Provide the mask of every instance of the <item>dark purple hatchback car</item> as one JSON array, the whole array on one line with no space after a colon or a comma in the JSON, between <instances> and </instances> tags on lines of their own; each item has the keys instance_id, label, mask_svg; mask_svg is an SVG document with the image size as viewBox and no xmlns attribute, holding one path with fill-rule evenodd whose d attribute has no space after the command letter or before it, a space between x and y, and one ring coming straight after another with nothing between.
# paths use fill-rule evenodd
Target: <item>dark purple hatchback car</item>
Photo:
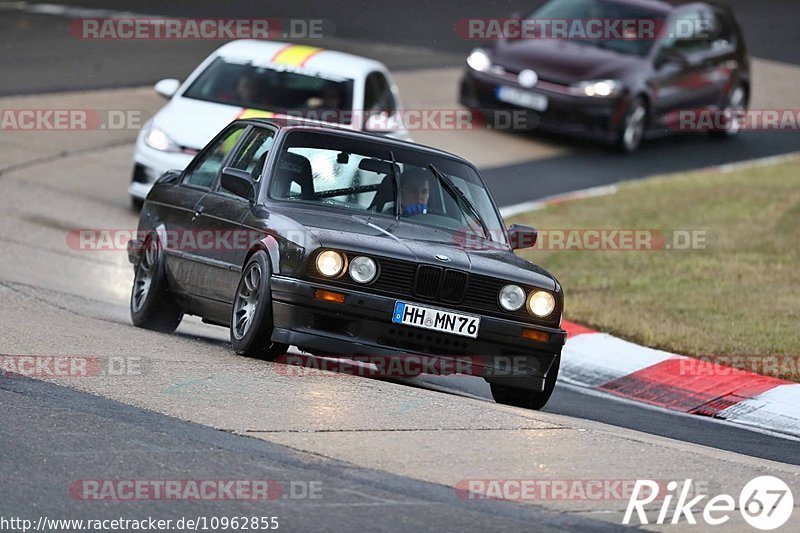
<instances>
[{"instance_id":1,"label":"dark purple hatchback car","mask_svg":"<svg viewBox=\"0 0 800 533\"><path fill-rule=\"evenodd\" d=\"M644 139L681 130L681 113L724 113L734 117L747 109L751 85L749 60L741 30L729 8L709 2L642 0L550 0L528 15L515 17L523 27L548 30L487 41L488 45L474 49L468 57L466 71L461 82L459 99L462 105L491 114L497 110L525 111L532 128L585 137L615 145L625 152L636 151ZM573 30L576 24L586 30L608 28L607 21L641 21L643 28L655 28L650 32L615 35L611 32L595 34L578 31L565 35L552 31L556 22ZM736 120L730 120L727 126L713 131L716 136L734 136L739 130Z\"/></svg>"}]
</instances>

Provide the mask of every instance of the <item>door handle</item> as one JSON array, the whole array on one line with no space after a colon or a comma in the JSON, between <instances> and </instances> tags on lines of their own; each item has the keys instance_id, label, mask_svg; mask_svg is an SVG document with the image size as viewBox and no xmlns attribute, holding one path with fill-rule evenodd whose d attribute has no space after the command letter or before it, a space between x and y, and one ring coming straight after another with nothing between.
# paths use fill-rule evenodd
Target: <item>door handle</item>
<instances>
[{"instance_id":1,"label":"door handle","mask_svg":"<svg viewBox=\"0 0 800 533\"><path fill-rule=\"evenodd\" d=\"M197 205L195 209L194 214L192 218L192 221L194 221L201 215L204 210L204 206L200 205Z\"/></svg>"}]
</instances>

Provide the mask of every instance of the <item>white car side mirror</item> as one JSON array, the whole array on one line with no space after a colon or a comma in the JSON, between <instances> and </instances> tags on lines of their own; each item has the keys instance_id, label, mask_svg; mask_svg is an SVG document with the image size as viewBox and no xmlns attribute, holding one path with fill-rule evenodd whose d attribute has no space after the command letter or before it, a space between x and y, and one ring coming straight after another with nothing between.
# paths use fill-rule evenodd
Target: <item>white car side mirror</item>
<instances>
[{"instance_id":1,"label":"white car side mirror","mask_svg":"<svg viewBox=\"0 0 800 533\"><path fill-rule=\"evenodd\" d=\"M154 90L160 95L166 98L170 98L173 96L180 86L180 81L176 79L163 79L154 84Z\"/></svg>"}]
</instances>

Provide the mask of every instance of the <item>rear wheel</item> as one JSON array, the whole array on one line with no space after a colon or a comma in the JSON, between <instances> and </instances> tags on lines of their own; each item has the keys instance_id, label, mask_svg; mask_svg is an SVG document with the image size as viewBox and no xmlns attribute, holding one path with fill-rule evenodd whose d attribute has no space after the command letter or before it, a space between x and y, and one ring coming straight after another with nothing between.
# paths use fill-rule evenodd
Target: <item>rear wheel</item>
<instances>
[{"instance_id":1,"label":"rear wheel","mask_svg":"<svg viewBox=\"0 0 800 533\"><path fill-rule=\"evenodd\" d=\"M286 353L288 345L271 342L273 328L271 295L269 285L271 271L267 254L258 250L247 262L242 272L233 303L230 332L232 346L238 354L270 360Z\"/></svg>"},{"instance_id":2,"label":"rear wheel","mask_svg":"<svg viewBox=\"0 0 800 533\"><path fill-rule=\"evenodd\" d=\"M645 101L642 97L638 97L633 100L623 121L622 129L620 132L617 144L618 149L625 153L632 153L638 150L644 139L647 126L648 112L647 106Z\"/></svg>"},{"instance_id":3,"label":"rear wheel","mask_svg":"<svg viewBox=\"0 0 800 533\"><path fill-rule=\"evenodd\" d=\"M490 384L492 395L494 399L497 403L530 409L539 410L543 408L548 402L554 390L556 384L560 366L560 355L552 365L545 380L545 387L544 391L534 391L497 384Z\"/></svg>"},{"instance_id":4,"label":"rear wheel","mask_svg":"<svg viewBox=\"0 0 800 533\"><path fill-rule=\"evenodd\" d=\"M132 321L135 326L161 332L170 333L174 331L181 321L183 313L180 307L174 300L168 290L164 260L164 253L157 236L148 236L144 242L144 247L135 270L135 274L130 301L130 312Z\"/></svg>"}]
</instances>

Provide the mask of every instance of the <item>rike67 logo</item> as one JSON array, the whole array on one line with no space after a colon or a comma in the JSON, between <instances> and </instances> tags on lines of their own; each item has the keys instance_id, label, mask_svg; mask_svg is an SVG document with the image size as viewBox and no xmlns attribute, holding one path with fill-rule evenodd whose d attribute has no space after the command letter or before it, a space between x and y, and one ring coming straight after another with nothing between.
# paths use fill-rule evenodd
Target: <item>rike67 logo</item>
<instances>
[{"instance_id":1,"label":"rike67 logo","mask_svg":"<svg viewBox=\"0 0 800 533\"><path fill-rule=\"evenodd\" d=\"M666 485L666 494L660 494L660 485L654 480L637 480L623 519L623 525L630 525L635 511L640 525L650 524L644 507L658 500L662 503L657 517L653 524L662 525L667 523L678 524L684 517L687 523L695 526L698 522L695 513L708 525L719 526L727 523L738 509L745 521L755 529L766 531L777 529L786 523L792 515L794 501L792 493L788 485L780 479L772 476L760 476L747 483L742 490L737 502L732 495L722 494L709 499L708 495L692 494L692 480L688 479L681 485L673 480Z\"/></svg>"}]
</instances>

